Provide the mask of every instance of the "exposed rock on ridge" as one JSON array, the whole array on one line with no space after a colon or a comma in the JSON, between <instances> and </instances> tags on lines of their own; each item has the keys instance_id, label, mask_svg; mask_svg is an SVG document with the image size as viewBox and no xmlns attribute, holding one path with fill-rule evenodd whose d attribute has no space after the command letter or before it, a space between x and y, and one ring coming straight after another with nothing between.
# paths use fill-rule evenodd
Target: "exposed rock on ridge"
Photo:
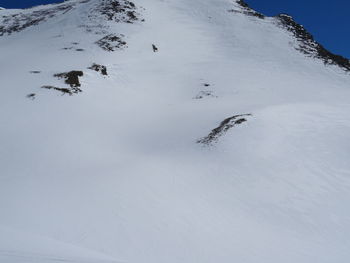
<instances>
[{"instance_id":1,"label":"exposed rock on ridge","mask_svg":"<svg viewBox=\"0 0 350 263\"><path fill-rule=\"evenodd\" d=\"M317 58L322 60L325 64L332 65L336 65L342 68L347 71L350 71L350 60L342 56L334 54L326 49L321 44L317 42L311 34L301 25L294 21L292 17L286 14L281 14L277 16L279 25L291 32L292 32L295 37L298 41L299 45L296 49L308 56Z\"/></svg>"}]
</instances>

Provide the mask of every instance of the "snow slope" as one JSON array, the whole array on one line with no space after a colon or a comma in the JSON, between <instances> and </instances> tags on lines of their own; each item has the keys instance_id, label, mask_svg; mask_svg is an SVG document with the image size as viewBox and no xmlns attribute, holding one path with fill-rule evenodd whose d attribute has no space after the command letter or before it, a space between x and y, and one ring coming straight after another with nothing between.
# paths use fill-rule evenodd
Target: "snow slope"
<instances>
[{"instance_id":1,"label":"snow slope","mask_svg":"<svg viewBox=\"0 0 350 263\"><path fill-rule=\"evenodd\" d=\"M297 50L300 44L293 34L280 25L277 18L261 18L247 13L247 9L232 0L134 0L135 8L127 1L119 1L126 6L122 11L108 0L71 0L61 4L42 6L24 10L2 10L0 21L0 73L1 82L0 111L0 262L143 262L171 262L310 263L344 263L350 260L350 213L347 208L350 201L350 166L349 161L350 135L349 72L335 65L324 65L324 61L308 56ZM53 75L74 70L83 72L79 87L72 87ZM224 124L218 137L207 144L197 142ZM240 114L247 114L240 123L232 123L231 130L223 121ZM106 66L108 75L89 69L93 63ZM152 43L159 49L153 53ZM110 46L115 51L106 51Z\"/></svg>"},{"instance_id":2,"label":"snow slope","mask_svg":"<svg viewBox=\"0 0 350 263\"><path fill-rule=\"evenodd\" d=\"M89 250L76 247L48 238L35 235L21 231L16 231L12 229L1 227L1 236L0 243L1 247L0 256L0 262L4 262L8 263L15 262L37 263L54 262L92 262L111 263L115 263L116 261L101 254L97 253L93 253Z\"/></svg>"}]
</instances>

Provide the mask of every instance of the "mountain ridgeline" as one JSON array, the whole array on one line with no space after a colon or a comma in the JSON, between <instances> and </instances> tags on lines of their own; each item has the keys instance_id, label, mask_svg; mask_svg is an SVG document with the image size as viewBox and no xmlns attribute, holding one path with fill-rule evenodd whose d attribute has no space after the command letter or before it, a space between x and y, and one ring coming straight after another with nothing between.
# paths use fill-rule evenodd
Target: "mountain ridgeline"
<instances>
[{"instance_id":1,"label":"mountain ridgeline","mask_svg":"<svg viewBox=\"0 0 350 263\"><path fill-rule=\"evenodd\" d=\"M314 39L313 35L306 30L303 26L295 21L291 15L285 14L280 14L276 16L279 25L287 30L292 33L299 43L298 50L306 55L311 57L320 59L327 65L336 65L340 67L346 71L350 71L350 60L340 55L334 54L328 50ZM254 10L250 8L248 4L242 0L237 0L237 4L238 3L245 9L244 14L254 16L264 20L265 17L263 14L259 13Z\"/></svg>"}]
</instances>

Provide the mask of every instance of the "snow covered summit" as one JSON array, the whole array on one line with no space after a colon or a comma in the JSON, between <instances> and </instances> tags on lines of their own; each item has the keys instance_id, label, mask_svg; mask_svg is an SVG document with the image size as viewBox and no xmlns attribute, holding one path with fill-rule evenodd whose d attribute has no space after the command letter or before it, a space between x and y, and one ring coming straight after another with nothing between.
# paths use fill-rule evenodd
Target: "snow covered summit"
<instances>
[{"instance_id":1,"label":"snow covered summit","mask_svg":"<svg viewBox=\"0 0 350 263\"><path fill-rule=\"evenodd\" d=\"M287 15L267 17L250 8L243 1L223 0L72 0L57 4L41 6L23 10L2 9L0 19L0 124L0 262L125 262L210 263L217 262L322 263L347 262L349 258L350 215L348 211L350 178L349 149L350 144L349 60L328 51L304 28Z\"/></svg>"}]
</instances>

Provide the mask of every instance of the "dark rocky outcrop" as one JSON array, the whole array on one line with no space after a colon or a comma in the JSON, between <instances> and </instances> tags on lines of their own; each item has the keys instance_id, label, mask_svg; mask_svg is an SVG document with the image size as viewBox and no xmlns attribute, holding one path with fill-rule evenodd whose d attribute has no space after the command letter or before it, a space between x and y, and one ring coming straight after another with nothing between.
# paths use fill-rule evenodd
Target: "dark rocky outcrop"
<instances>
[{"instance_id":1,"label":"dark rocky outcrop","mask_svg":"<svg viewBox=\"0 0 350 263\"><path fill-rule=\"evenodd\" d=\"M242 114L240 115L235 115L226 119L220 123L220 125L216 128L211 131L208 136L205 137L198 140L197 143L203 144L205 145L209 145L218 141L219 138L223 135L230 129L247 121L246 117L251 116L253 115L249 114Z\"/></svg>"},{"instance_id":2,"label":"dark rocky outcrop","mask_svg":"<svg viewBox=\"0 0 350 263\"><path fill-rule=\"evenodd\" d=\"M136 6L133 2L126 0L103 0L100 5L98 9L99 12L109 20L111 21L120 22L132 23L138 20L139 20L139 15L136 11Z\"/></svg>"},{"instance_id":3,"label":"dark rocky outcrop","mask_svg":"<svg viewBox=\"0 0 350 263\"><path fill-rule=\"evenodd\" d=\"M329 51L316 41L312 35L301 25L294 21L292 17L286 14L281 14L276 17L279 25L284 28L293 33L299 43L297 49L308 56L317 58L322 60L325 64L332 65L336 65L347 71L350 71L350 60L346 58L339 55L334 54Z\"/></svg>"},{"instance_id":4,"label":"dark rocky outcrop","mask_svg":"<svg viewBox=\"0 0 350 263\"><path fill-rule=\"evenodd\" d=\"M121 34L119 35L113 34L109 34L96 42L96 44L104 50L107 51L114 51L118 49L121 49L127 46L127 44L122 38L125 36Z\"/></svg>"},{"instance_id":5,"label":"dark rocky outcrop","mask_svg":"<svg viewBox=\"0 0 350 263\"><path fill-rule=\"evenodd\" d=\"M83 76L83 72L81 71L69 71L71 72L59 73L54 75L54 77L60 78L64 78L65 79L65 83L69 85L72 89L74 92L74 88L75 89L80 92L81 91L78 87L82 86L81 85L79 80L80 79L78 78Z\"/></svg>"},{"instance_id":6,"label":"dark rocky outcrop","mask_svg":"<svg viewBox=\"0 0 350 263\"><path fill-rule=\"evenodd\" d=\"M230 12L237 13L241 13L250 16L256 17L260 19L264 19L265 17L264 15L258 12L251 8L250 7L244 0L236 0L237 3L241 6L241 10L237 10L233 9L227 10Z\"/></svg>"},{"instance_id":7,"label":"dark rocky outcrop","mask_svg":"<svg viewBox=\"0 0 350 263\"><path fill-rule=\"evenodd\" d=\"M63 96L64 95L67 94L71 96L74 94L76 94L82 92L82 90L78 88L61 88L53 86L47 85L43 86L40 88L51 90L55 90L61 92Z\"/></svg>"}]
</instances>

